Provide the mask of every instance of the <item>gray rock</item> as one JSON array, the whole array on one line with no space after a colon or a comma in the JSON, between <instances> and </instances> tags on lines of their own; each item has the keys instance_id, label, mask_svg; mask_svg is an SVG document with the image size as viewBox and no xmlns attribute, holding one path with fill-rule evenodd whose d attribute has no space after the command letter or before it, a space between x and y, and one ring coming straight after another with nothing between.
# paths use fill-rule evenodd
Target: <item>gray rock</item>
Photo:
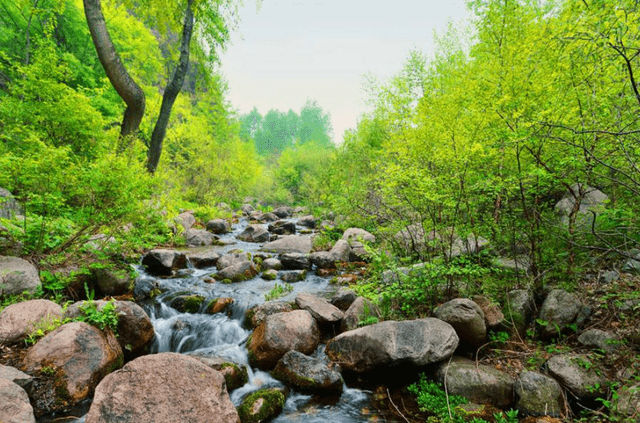
<instances>
[{"instance_id":1,"label":"gray rock","mask_svg":"<svg viewBox=\"0 0 640 423\"><path fill-rule=\"evenodd\" d=\"M243 261L227 267L221 270L215 275L216 279L221 280L229 279L234 282L238 282L245 281L251 279L257 275L258 273L257 269L254 263L250 261Z\"/></svg>"},{"instance_id":2,"label":"gray rock","mask_svg":"<svg viewBox=\"0 0 640 423\"><path fill-rule=\"evenodd\" d=\"M617 390L618 398L617 402L615 405L615 414L626 421L637 421L640 416L640 384L636 384L631 386L623 386Z\"/></svg>"},{"instance_id":3,"label":"gray rock","mask_svg":"<svg viewBox=\"0 0 640 423\"><path fill-rule=\"evenodd\" d=\"M310 269L311 265L310 261L306 254L296 253L285 253L280 256L280 261L282 265L283 269L292 270L297 270Z\"/></svg>"},{"instance_id":4,"label":"gray rock","mask_svg":"<svg viewBox=\"0 0 640 423\"><path fill-rule=\"evenodd\" d=\"M561 289L554 289L548 295L542 305L539 315L540 320L546 322L541 331L543 337L550 337L557 336L564 332L569 324L575 323L582 309L582 305L577 296Z\"/></svg>"},{"instance_id":5,"label":"gray rock","mask_svg":"<svg viewBox=\"0 0 640 423\"><path fill-rule=\"evenodd\" d=\"M273 213L269 212L270 213L264 213L260 218L260 222L266 223L267 222L274 222L278 220L279 218L278 216Z\"/></svg>"},{"instance_id":6,"label":"gray rock","mask_svg":"<svg viewBox=\"0 0 640 423\"><path fill-rule=\"evenodd\" d=\"M622 266L621 270L626 273L629 273L636 274L640 273L640 253L638 253L633 255L633 258L630 258L626 260Z\"/></svg>"},{"instance_id":7,"label":"gray rock","mask_svg":"<svg viewBox=\"0 0 640 423\"><path fill-rule=\"evenodd\" d=\"M351 249L350 254L349 260L352 262L364 261L368 261L370 258L370 254L366 250L363 243L356 241L351 241L350 244Z\"/></svg>"},{"instance_id":8,"label":"gray rock","mask_svg":"<svg viewBox=\"0 0 640 423\"><path fill-rule=\"evenodd\" d=\"M376 241L376 237L372 234L363 229L357 228L348 228L343 234L343 239L350 243L355 242L360 242L360 240L364 240L366 242L373 243Z\"/></svg>"},{"instance_id":9,"label":"gray rock","mask_svg":"<svg viewBox=\"0 0 640 423\"><path fill-rule=\"evenodd\" d=\"M335 323L340 321L344 317L344 313L324 299L311 294L302 292L296 296L296 303L300 309L307 310L319 324L328 323Z\"/></svg>"},{"instance_id":10,"label":"gray rock","mask_svg":"<svg viewBox=\"0 0 640 423\"><path fill-rule=\"evenodd\" d=\"M466 239L458 238L454 239L450 247L445 252L447 256L451 258L458 257L462 255L476 254L488 248L490 244L485 238L473 235L469 235Z\"/></svg>"},{"instance_id":11,"label":"gray rock","mask_svg":"<svg viewBox=\"0 0 640 423\"><path fill-rule=\"evenodd\" d=\"M269 224L268 228L269 232L279 235L292 235L296 233L296 223L285 220L279 220L271 224Z\"/></svg>"},{"instance_id":12,"label":"gray rock","mask_svg":"<svg viewBox=\"0 0 640 423\"><path fill-rule=\"evenodd\" d=\"M220 254L216 250L212 249L206 249L206 250L195 252L188 252L187 257L192 266L199 269L212 267L215 266L220 258Z\"/></svg>"},{"instance_id":13,"label":"gray rock","mask_svg":"<svg viewBox=\"0 0 640 423\"><path fill-rule=\"evenodd\" d=\"M333 296L330 301L330 303L338 308L343 311L346 311L357 298L357 294L352 290L341 287Z\"/></svg>"},{"instance_id":14,"label":"gray rock","mask_svg":"<svg viewBox=\"0 0 640 423\"><path fill-rule=\"evenodd\" d=\"M0 378L0 416L2 423L36 423L35 416L27 394L24 389L9 380Z\"/></svg>"},{"instance_id":15,"label":"gray rock","mask_svg":"<svg viewBox=\"0 0 640 423\"><path fill-rule=\"evenodd\" d=\"M292 270L290 271L283 271L279 273L279 276L282 281L289 283L293 283L302 281L306 279L307 274L307 270Z\"/></svg>"},{"instance_id":16,"label":"gray rock","mask_svg":"<svg viewBox=\"0 0 640 423\"><path fill-rule=\"evenodd\" d=\"M278 276L278 271L274 269L266 269L261 276L262 279L269 280L276 280Z\"/></svg>"},{"instance_id":17,"label":"gray rock","mask_svg":"<svg viewBox=\"0 0 640 423\"><path fill-rule=\"evenodd\" d=\"M236 250L235 251L231 251L219 258L216 264L217 269L221 270L228 267L242 262L251 261L251 253Z\"/></svg>"},{"instance_id":18,"label":"gray rock","mask_svg":"<svg viewBox=\"0 0 640 423\"><path fill-rule=\"evenodd\" d=\"M452 355L458 344L458 338L453 328L449 324L438 319L428 318L419 320L403 321L388 321L345 332L332 339L327 345L325 351L332 361L339 363L343 369L361 373L402 364L410 364L416 366L423 366L446 359Z\"/></svg>"},{"instance_id":19,"label":"gray rock","mask_svg":"<svg viewBox=\"0 0 640 423\"><path fill-rule=\"evenodd\" d=\"M450 324L455 329L460 341L460 346L466 348L476 348L482 345L486 339L486 327L484 319L484 314L479 306L471 300L463 298L459 298L450 301L437 308L437 310L434 316Z\"/></svg>"},{"instance_id":20,"label":"gray rock","mask_svg":"<svg viewBox=\"0 0 640 423\"><path fill-rule=\"evenodd\" d=\"M237 238L243 241L257 243L268 242L270 238L270 234L266 229L259 225L248 225L245 229Z\"/></svg>"},{"instance_id":21,"label":"gray rock","mask_svg":"<svg viewBox=\"0 0 640 423\"><path fill-rule=\"evenodd\" d=\"M581 333L578 338L578 342L586 347L595 348L611 353L619 349L621 345L620 341L612 333L603 331L598 329L590 329Z\"/></svg>"},{"instance_id":22,"label":"gray rock","mask_svg":"<svg viewBox=\"0 0 640 423\"><path fill-rule=\"evenodd\" d=\"M500 371L490 366L478 364L474 361L455 356L450 363L444 361L436 371L436 377L441 383L446 384L449 394L462 396L475 403L482 404L489 404L499 408L506 409L514 403L515 397L515 382L508 373Z\"/></svg>"},{"instance_id":23,"label":"gray rock","mask_svg":"<svg viewBox=\"0 0 640 423\"><path fill-rule=\"evenodd\" d=\"M477 295L472 298L475 303L482 309L484 316L485 324L488 330L493 330L497 329L504 324L504 315L501 310L499 306L486 297Z\"/></svg>"},{"instance_id":24,"label":"gray rock","mask_svg":"<svg viewBox=\"0 0 640 423\"><path fill-rule=\"evenodd\" d=\"M293 213L298 215L303 214L308 214L308 208L306 207L300 206L293 208Z\"/></svg>"},{"instance_id":25,"label":"gray rock","mask_svg":"<svg viewBox=\"0 0 640 423\"><path fill-rule=\"evenodd\" d=\"M185 254L174 250L158 249L154 249L145 254L142 260L142 265L146 267L147 272L153 275L170 275L172 271L185 268L187 264L187 259Z\"/></svg>"},{"instance_id":26,"label":"gray rock","mask_svg":"<svg viewBox=\"0 0 640 423\"><path fill-rule=\"evenodd\" d=\"M282 265L281 261L275 258L269 258L265 260L264 260L262 264L262 268L266 270L270 269L277 270L281 270L283 266Z\"/></svg>"},{"instance_id":27,"label":"gray rock","mask_svg":"<svg viewBox=\"0 0 640 423\"><path fill-rule=\"evenodd\" d=\"M128 291L131 284L132 286L132 281L130 275L126 270L122 269L97 268L92 270L98 289L105 296L112 296L121 295Z\"/></svg>"},{"instance_id":28,"label":"gray rock","mask_svg":"<svg viewBox=\"0 0 640 423\"><path fill-rule=\"evenodd\" d=\"M512 325L515 330L522 336L524 336L527 328L531 322L534 312L535 305L533 296L530 291L522 289L510 291L507 296L507 302L505 306L506 314L505 320L507 324Z\"/></svg>"},{"instance_id":29,"label":"gray rock","mask_svg":"<svg viewBox=\"0 0 640 423\"><path fill-rule=\"evenodd\" d=\"M498 268L523 274L528 274L530 269L530 259L525 256L519 256L515 258L502 257L498 257L492 260L492 265Z\"/></svg>"},{"instance_id":30,"label":"gray rock","mask_svg":"<svg viewBox=\"0 0 640 423\"><path fill-rule=\"evenodd\" d=\"M282 301L270 301L248 309L245 315L245 324L250 330L258 326L265 320L267 316L274 314L292 311L292 307L290 303Z\"/></svg>"},{"instance_id":31,"label":"gray rock","mask_svg":"<svg viewBox=\"0 0 640 423\"><path fill-rule=\"evenodd\" d=\"M275 368L272 372L273 377L301 392L320 393L330 392L341 393L343 389L343 381L340 373L329 368L321 359L313 358L295 350L291 350L286 353L278 362Z\"/></svg>"},{"instance_id":32,"label":"gray rock","mask_svg":"<svg viewBox=\"0 0 640 423\"><path fill-rule=\"evenodd\" d=\"M605 205L608 200L608 196L597 189L583 184L575 184L555 206L556 213L560 216L563 224L568 225L569 221L569 217L576 205L578 201L580 202L576 218L577 227L586 229L591 227L593 216L592 212L598 214L602 213L605 209Z\"/></svg>"},{"instance_id":33,"label":"gray rock","mask_svg":"<svg viewBox=\"0 0 640 423\"><path fill-rule=\"evenodd\" d=\"M196 220L192 213L193 212L183 212L178 215L174 220L176 223L181 225L186 230L187 230L191 229L194 224L195 224Z\"/></svg>"},{"instance_id":34,"label":"gray rock","mask_svg":"<svg viewBox=\"0 0 640 423\"><path fill-rule=\"evenodd\" d=\"M515 385L518 399L516 403L515 408L520 412L519 416L543 416L548 415L554 417L561 417L564 415L565 407L564 395L561 387L554 379L540 373L529 371L525 371L519 375L519 378Z\"/></svg>"},{"instance_id":35,"label":"gray rock","mask_svg":"<svg viewBox=\"0 0 640 423\"><path fill-rule=\"evenodd\" d=\"M3 309L0 315L0 345L12 345L27 337L36 327L40 322L50 322L61 319L62 315L62 308L57 304L51 301L39 299L41 300L31 300L13 304Z\"/></svg>"},{"instance_id":36,"label":"gray rock","mask_svg":"<svg viewBox=\"0 0 640 423\"><path fill-rule=\"evenodd\" d=\"M260 250L270 252L281 254L288 253L294 253L309 254L312 246L311 237L307 235L291 235L285 236L274 241L264 244Z\"/></svg>"},{"instance_id":37,"label":"gray rock","mask_svg":"<svg viewBox=\"0 0 640 423\"><path fill-rule=\"evenodd\" d=\"M219 372L225 377L228 392L239 388L245 385L248 381L248 368L246 365L234 362L225 357L221 357L201 352L190 352L185 354L198 360L210 368Z\"/></svg>"},{"instance_id":38,"label":"gray rock","mask_svg":"<svg viewBox=\"0 0 640 423\"><path fill-rule=\"evenodd\" d=\"M254 211L249 214L249 219L252 221L261 221L262 219L263 213L260 211Z\"/></svg>"},{"instance_id":39,"label":"gray rock","mask_svg":"<svg viewBox=\"0 0 640 423\"><path fill-rule=\"evenodd\" d=\"M33 377L24 373L13 367L5 366L0 364L0 379L4 379L12 382L16 384L26 391L26 392L30 392L33 384Z\"/></svg>"},{"instance_id":40,"label":"gray rock","mask_svg":"<svg viewBox=\"0 0 640 423\"><path fill-rule=\"evenodd\" d=\"M22 214L22 210L18 203L10 192L4 188L0 188L0 218L8 219L12 219L17 216Z\"/></svg>"},{"instance_id":41,"label":"gray rock","mask_svg":"<svg viewBox=\"0 0 640 423\"><path fill-rule=\"evenodd\" d=\"M227 221L223 219L214 219L207 222L206 226L206 230L218 235L223 234L229 233L231 231L231 227Z\"/></svg>"},{"instance_id":42,"label":"gray rock","mask_svg":"<svg viewBox=\"0 0 640 423\"><path fill-rule=\"evenodd\" d=\"M346 262L350 261L351 248L346 240L338 240L330 251L323 251L312 253L309 257L310 261L317 267L321 269L335 268L337 262Z\"/></svg>"},{"instance_id":43,"label":"gray rock","mask_svg":"<svg viewBox=\"0 0 640 423\"><path fill-rule=\"evenodd\" d=\"M344 314L341 324L340 331L344 332L358 328L361 322L365 322L369 318L381 319L382 316L377 306L366 299L362 297L357 297Z\"/></svg>"},{"instance_id":44,"label":"gray rock","mask_svg":"<svg viewBox=\"0 0 640 423\"><path fill-rule=\"evenodd\" d=\"M598 277L598 281L601 283L605 284L609 284L619 280L620 275L618 271L612 270L604 270L599 273Z\"/></svg>"},{"instance_id":45,"label":"gray rock","mask_svg":"<svg viewBox=\"0 0 640 423\"><path fill-rule=\"evenodd\" d=\"M589 358L585 356L574 354L555 355L547 361L548 373L557 380L574 395L579 399L594 399L598 397L602 397L607 393L606 379L598 374L594 365Z\"/></svg>"},{"instance_id":46,"label":"gray rock","mask_svg":"<svg viewBox=\"0 0 640 423\"><path fill-rule=\"evenodd\" d=\"M254 207L249 204L243 204L240 209L244 215L248 215L254 211Z\"/></svg>"},{"instance_id":47,"label":"gray rock","mask_svg":"<svg viewBox=\"0 0 640 423\"><path fill-rule=\"evenodd\" d=\"M41 285L38 269L29 262L20 258L14 257L0 256L0 296L6 295L19 294L26 291L33 294Z\"/></svg>"},{"instance_id":48,"label":"gray rock","mask_svg":"<svg viewBox=\"0 0 640 423\"><path fill-rule=\"evenodd\" d=\"M198 229L188 229L184 234L187 246L192 247L198 247L215 245L219 239L215 235L206 230Z\"/></svg>"},{"instance_id":49,"label":"gray rock","mask_svg":"<svg viewBox=\"0 0 640 423\"><path fill-rule=\"evenodd\" d=\"M298 219L298 223L297 223L299 226L303 226L309 228L315 228L316 224L315 218L311 215L306 215L308 216L303 216Z\"/></svg>"},{"instance_id":50,"label":"gray rock","mask_svg":"<svg viewBox=\"0 0 640 423\"><path fill-rule=\"evenodd\" d=\"M291 217L293 214L293 209L290 207L280 207L273 210L274 214L280 218L284 219L287 218Z\"/></svg>"}]
</instances>

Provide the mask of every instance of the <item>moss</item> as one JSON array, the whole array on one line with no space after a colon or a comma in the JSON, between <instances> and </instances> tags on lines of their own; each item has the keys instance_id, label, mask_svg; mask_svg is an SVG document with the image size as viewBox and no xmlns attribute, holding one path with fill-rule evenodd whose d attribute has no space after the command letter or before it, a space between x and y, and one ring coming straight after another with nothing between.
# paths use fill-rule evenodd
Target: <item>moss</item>
<instances>
[{"instance_id":1,"label":"moss","mask_svg":"<svg viewBox=\"0 0 640 423\"><path fill-rule=\"evenodd\" d=\"M233 282L233 280L229 279L223 279L221 282L221 283L226 284L232 284Z\"/></svg>"},{"instance_id":2,"label":"moss","mask_svg":"<svg viewBox=\"0 0 640 423\"><path fill-rule=\"evenodd\" d=\"M281 413L286 399L284 394L278 388L272 388L270 389L260 390L247 396L243 401L242 405L238 409L238 413L242 422L243 423L259 423L270 419ZM254 412L254 404L261 399L265 402Z\"/></svg>"},{"instance_id":3,"label":"moss","mask_svg":"<svg viewBox=\"0 0 640 423\"><path fill-rule=\"evenodd\" d=\"M204 297L196 295L188 297L187 297L184 302L183 309L185 312L191 313L195 313L198 311L204 300Z\"/></svg>"},{"instance_id":4,"label":"moss","mask_svg":"<svg viewBox=\"0 0 640 423\"><path fill-rule=\"evenodd\" d=\"M234 363L223 363L220 370L224 377L226 382L227 388L230 391L241 387L248 383L248 372L246 366L240 366ZM227 369L232 369L229 371L224 371Z\"/></svg>"},{"instance_id":5,"label":"moss","mask_svg":"<svg viewBox=\"0 0 640 423\"><path fill-rule=\"evenodd\" d=\"M271 372L271 376L278 380L282 381L285 385L289 386L293 386L302 390L312 390L318 387L318 382L313 379L309 378L290 372L285 369L279 371L276 369Z\"/></svg>"}]
</instances>

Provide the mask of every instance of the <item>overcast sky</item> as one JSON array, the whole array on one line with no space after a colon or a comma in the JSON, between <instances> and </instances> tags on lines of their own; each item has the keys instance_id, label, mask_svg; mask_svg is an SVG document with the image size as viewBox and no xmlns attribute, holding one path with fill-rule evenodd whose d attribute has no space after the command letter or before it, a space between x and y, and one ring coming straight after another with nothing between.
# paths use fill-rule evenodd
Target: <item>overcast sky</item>
<instances>
[{"instance_id":1,"label":"overcast sky","mask_svg":"<svg viewBox=\"0 0 640 423\"><path fill-rule=\"evenodd\" d=\"M417 48L428 54L433 52L433 31L442 32L449 20L458 22L468 17L464 0L399 0L391 1L369 0L328 0L324 1L264 0L257 11L255 3L247 0L240 12L241 22L221 60L221 70L229 85L229 100L240 113L247 113L255 106L263 116L270 109L299 111L307 99L316 100L323 109L331 114L335 142L340 143L345 129L355 127L359 115L365 111L364 75L370 73L380 79L389 77L400 70L410 51Z\"/></svg>"}]
</instances>

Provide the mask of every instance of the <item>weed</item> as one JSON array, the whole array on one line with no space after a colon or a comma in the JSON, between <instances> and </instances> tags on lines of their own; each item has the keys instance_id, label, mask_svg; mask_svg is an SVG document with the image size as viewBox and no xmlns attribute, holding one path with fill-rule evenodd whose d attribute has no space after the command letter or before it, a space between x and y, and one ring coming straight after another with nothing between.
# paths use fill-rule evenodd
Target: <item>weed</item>
<instances>
[{"instance_id":1,"label":"weed","mask_svg":"<svg viewBox=\"0 0 640 423\"><path fill-rule=\"evenodd\" d=\"M455 407L467 403L466 399L460 396L452 395L447 396L441 385L433 381L428 380L425 374L421 374L418 382L408 386L408 391L416 396L416 400L422 412L427 412L446 421L452 421L456 423L460 422L464 422L464 418L456 412Z\"/></svg>"},{"instance_id":2,"label":"weed","mask_svg":"<svg viewBox=\"0 0 640 423\"><path fill-rule=\"evenodd\" d=\"M281 297L292 291L293 291L293 286L287 283L285 283L282 285L276 283L274 287L270 291L264 295L266 301L270 301Z\"/></svg>"}]
</instances>

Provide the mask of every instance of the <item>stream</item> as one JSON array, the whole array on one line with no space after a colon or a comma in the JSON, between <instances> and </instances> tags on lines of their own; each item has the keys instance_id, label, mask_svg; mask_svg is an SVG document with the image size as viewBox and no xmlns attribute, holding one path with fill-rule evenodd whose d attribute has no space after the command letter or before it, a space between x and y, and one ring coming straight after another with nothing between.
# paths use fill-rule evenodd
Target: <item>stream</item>
<instances>
[{"instance_id":1,"label":"stream","mask_svg":"<svg viewBox=\"0 0 640 423\"><path fill-rule=\"evenodd\" d=\"M164 293L155 298L153 303L143 305L152 320L156 335L151 352L203 353L227 358L237 363L246 365L249 371L249 383L229 393L231 400L237 408L248 393L267 387L285 387L281 382L271 377L270 373L250 367L245 343L251 332L243 327L242 323L246 309L265 302L265 296L277 283L283 285L283 280L267 281L258 277L242 282L229 284L204 282L211 274L216 272L216 268L194 269L185 269L172 278L162 279L147 274L142 266L137 266L141 278L158 281ZM377 421L387 421L383 416L370 414L370 391L345 386L341 398L323 398L290 390L282 413L273 422L337 423ZM167 305L163 300L180 291L187 291L206 297L205 304L211 299L229 297L234 299L231 312L227 314L182 313ZM333 292L334 288L329 285L329 279L319 277L311 270L304 281L292 283L293 291L277 300L294 301L299 292L310 292L321 296ZM221 240L230 244L213 248L221 254L237 249L255 254L263 244L245 242L235 239L249 223L243 218L229 234L220 236ZM313 355L328 360L322 344ZM84 418L76 419L76 423L84 423Z\"/></svg>"}]
</instances>

